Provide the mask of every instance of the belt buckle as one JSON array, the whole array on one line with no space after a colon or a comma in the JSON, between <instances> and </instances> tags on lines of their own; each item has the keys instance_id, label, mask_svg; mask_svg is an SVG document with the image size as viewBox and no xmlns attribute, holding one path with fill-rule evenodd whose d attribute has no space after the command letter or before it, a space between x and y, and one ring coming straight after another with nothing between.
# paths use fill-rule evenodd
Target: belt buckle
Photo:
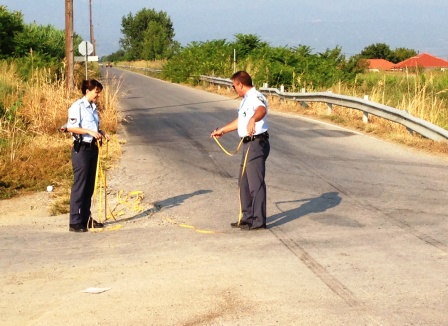
<instances>
[{"instance_id":1,"label":"belt buckle","mask_svg":"<svg viewBox=\"0 0 448 326\"><path fill-rule=\"evenodd\" d=\"M94 146L94 145L93 141L89 142L83 142L82 145L84 148L93 148Z\"/></svg>"}]
</instances>

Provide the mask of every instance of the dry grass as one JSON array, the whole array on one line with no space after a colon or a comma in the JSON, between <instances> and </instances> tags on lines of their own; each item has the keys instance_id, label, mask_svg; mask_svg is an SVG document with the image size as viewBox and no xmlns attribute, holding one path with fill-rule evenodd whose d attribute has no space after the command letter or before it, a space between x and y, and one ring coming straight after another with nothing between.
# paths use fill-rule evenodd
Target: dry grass
<instances>
[{"instance_id":1,"label":"dry grass","mask_svg":"<svg viewBox=\"0 0 448 326\"><path fill-rule=\"evenodd\" d=\"M100 99L98 103L99 110L101 117L101 128L105 130L110 133L116 133L118 125L121 119L119 107L118 107L121 94L122 79L110 78L107 71L102 80L103 88Z\"/></svg>"},{"instance_id":2,"label":"dry grass","mask_svg":"<svg viewBox=\"0 0 448 326\"><path fill-rule=\"evenodd\" d=\"M448 89L440 90L441 86L436 84L443 84L446 79L445 75L430 73L423 75L403 73L397 74L391 75L383 75L383 78L378 80L375 85L368 89L369 100L399 109L407 112L412 115L442 127L448 127L448 103L444 100L443 93L447 93ZM334 93L347 95L360 98L364 97L365 93L362 89L354 87L348 88L344 85L338 84L331 89Z\"/></svg>"},{"instance_id":3,"label":"dry grass","mask_svg":"<svg viewBox=\"0 0 448 326\"><path fill-rule=\"evenodd\" d=\"M47 185L54 185L56 201L62 202L67 209L68 196L73 176L70 157L71 139L69 135L58 132L58 128L66 122L68 109L73 102L82 96L79 90L67 90L64 80L54 82L48 72L44 70L36 71L34 76L27 83L23 83L18 77L14 65L0 62L0 191L0 198L8 198L29 191L45 190ZM112 135L116 132L120 118L118 114L118 100L121 81L107 78L102 81L104 88L98 105L102 122L102 128ZM110 161L119 156L119 151L114 150L106 161ZM117 140L114 136L108 148L119 146ZM54 209L58 212L64 212L59 208Z\"/></svg>"}]
</instances>

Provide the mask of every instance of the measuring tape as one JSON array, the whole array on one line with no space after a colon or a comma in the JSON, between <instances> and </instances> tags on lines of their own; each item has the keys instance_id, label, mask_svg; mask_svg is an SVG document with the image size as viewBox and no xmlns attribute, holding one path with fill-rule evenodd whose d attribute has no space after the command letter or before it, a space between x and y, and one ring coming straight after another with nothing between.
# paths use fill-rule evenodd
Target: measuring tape
<instances>
[{"instance_id":1,"label":"measuring tape","mask_svg":"<svg viewBox=\"0 0 448 326\"><path fill-rule=\"evenodd\" d=\"M234 153L231 153L225 149L219 141L214 135L213 137L214 139L219 146L226 154L230 156L235 156L233 155L237 154L241 147L243 142L243 138L242 137ZM243 176L246 169L247 161L250 148L250 143L249 146L245 154L243 165L240 178ZM240 188L238 188L239 199L239 203L240 207L238 219L238 226L240 223L243 215L242 210L241 197ZM241 182L237 183L240 184L240 183Z\"/></svg>"}]
</instances>

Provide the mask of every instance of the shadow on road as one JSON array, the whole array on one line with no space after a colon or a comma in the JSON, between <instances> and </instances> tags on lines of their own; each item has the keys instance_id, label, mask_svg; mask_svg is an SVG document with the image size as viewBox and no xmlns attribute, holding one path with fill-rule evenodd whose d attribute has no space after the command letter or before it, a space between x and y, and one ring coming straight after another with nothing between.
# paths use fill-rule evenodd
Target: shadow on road
<instances>
[{"instance_id":1,"label":"shadow on road","mask_svg":"<svg viewBox=\"0 0 448 326\"><path fill-rule=\"evenodd\" d=\"M302 217L311 213L316 213L323 212L334 207L338 206L342 200L338 192L327 192L315 198L311 198L289 201L282 201L274 203L281 212L268 218L268 228L281 225ZM280 207L281 204L299 203L304 202L302 205L296 208L285 211L283 211Z\"/></svg>"},{"instance_id":2,"label":"shadow on road","mask_svg":"<svg viewBox=\"0 0 448 326\"><path fill-rule=\"evenodd\" d=\"M107 224L111 225L123 222L127 222L149 216L158 211L162 209L175 207L180 205L184 203L184 201L194 196L206 194L212 192L212 190L199 190L191 193L176 196L157 202L155 202L153 207L130 217L122 219L111 221Z\"/></svg>"},{"instance_id":3,"label":"shadow on road","mask_svg":"<svg viewBox=\"0 0 448 326\"><path fill-rule=\"evenodd\" d=\"M184 201L194 196L206 194L212 192L212 190L199 190L191 193L175 196L155 203L154 205L160 210L161 209L169 208L173 207L178 206L184 203Z\"/></svg>"}]
</instances>

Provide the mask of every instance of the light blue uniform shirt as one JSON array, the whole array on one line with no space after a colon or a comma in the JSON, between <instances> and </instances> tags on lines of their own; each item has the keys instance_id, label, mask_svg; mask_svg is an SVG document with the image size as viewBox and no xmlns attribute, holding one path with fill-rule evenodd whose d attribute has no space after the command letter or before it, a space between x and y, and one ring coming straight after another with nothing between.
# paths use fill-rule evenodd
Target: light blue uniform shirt
<instances>
[{"instance_id":1,"label":"light blue uniform shirt","mask_svg":"<svg viewBox=\"0 0 448 326\"><path fill-rule=\"evenodd\" d=\"M93 103L89 103L85 96L72 104L68 111L68 118L67 127L79 127L97 132L99 131L99 117L96 105ZM93 138L90 134L82 134L82 142L91 142Z\"/></svg>"},{"instance_id":2,"label":"light blue uniform shirt","mask_svg":"<svg viewBox=\"0 0 448 326\"><path fill-rule=\"evenodd\" d=\"M260 106L266 107L266 113L262 120L255 123L255 131L254 135L258 135L263 133L268 130L267 119L266 119L268 111L267 101L264 95L259 92L253 87L246 93L241 102L240 106L238 110L238 133L239 137L244 137L248 135L247 130L247 126L249 121L255 113L257 108Z\"/></svg>"}]
</instances>

